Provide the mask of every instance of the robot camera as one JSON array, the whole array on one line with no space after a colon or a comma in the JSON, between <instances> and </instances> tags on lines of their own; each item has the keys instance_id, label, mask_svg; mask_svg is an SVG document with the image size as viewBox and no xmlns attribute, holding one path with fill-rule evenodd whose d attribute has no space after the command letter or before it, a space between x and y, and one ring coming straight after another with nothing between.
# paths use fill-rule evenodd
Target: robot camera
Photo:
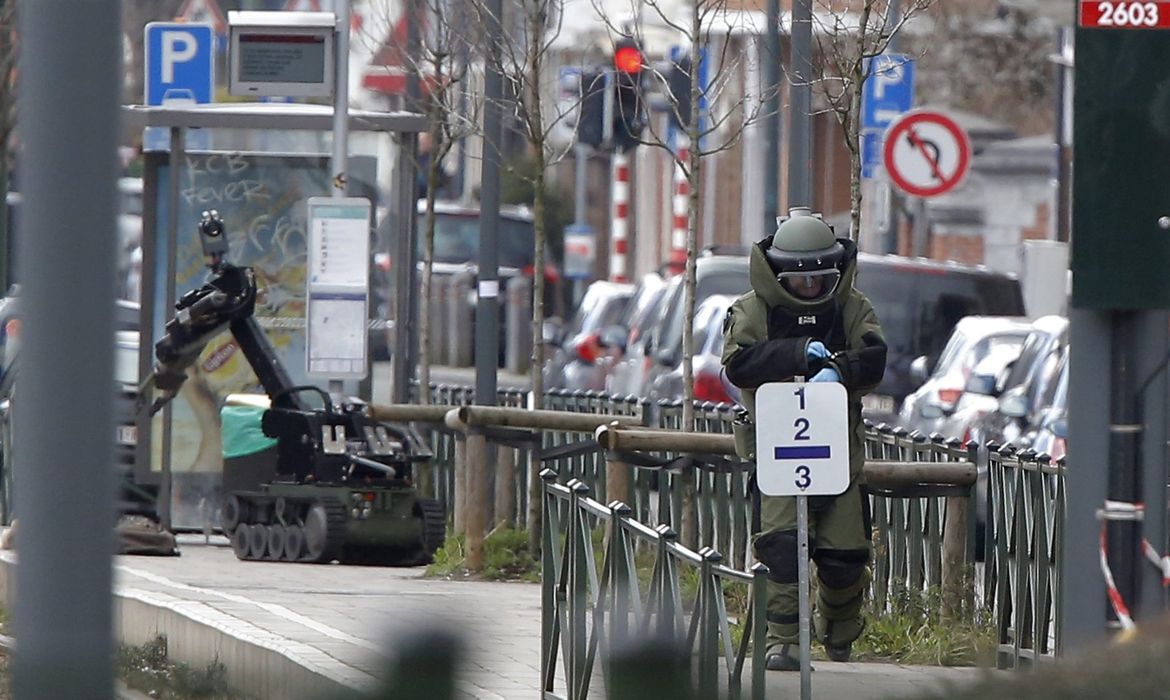
<instances>
[{"instance_id":1,"label":"robot camera","mask_svg":"<svg viewBox=\"0 0 1170 700\"><path fill-rule=\"evenodd\" d=\"M218 259L228 252L228 244L226 239L224 223L217 210L202 211L198 228L201 235L201 239L204 255Z\"/></svg>"}]
</instances>

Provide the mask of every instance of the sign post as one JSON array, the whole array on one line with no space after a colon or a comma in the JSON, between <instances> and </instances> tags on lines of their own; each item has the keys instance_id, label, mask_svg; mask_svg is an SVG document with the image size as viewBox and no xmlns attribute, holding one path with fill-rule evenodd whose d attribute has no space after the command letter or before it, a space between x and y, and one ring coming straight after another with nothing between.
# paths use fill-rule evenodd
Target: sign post
<instances>
[{"instance_id":1,"label":"sign post","mask_svg":"<svg viewBox=\"0 0 1170 700\"><path fill-rule=\"evenodd\" d=\"M146 71L144 85L144 104L154 106L168 105L181 106L211 103L214 97L215 29L211 23L151 22L144 28L144 63ZM144 133L143 149L150 151L166 151L169 147L169 134L167 129L149 126ZM188 150L206 150L210 142L205 131L194 131L187 134L190 141L187 145Z\"/></svg>"},{"instance_id":2,"label":"sign post","mask_svg":"<svg viewBox=\"0 0 1170 700\"><path fill-rule=\"evenodd\" d=\"M863 85L861 124L862 152L862 178L871 179L877 175L877 170L882 163L882 138L891 123L912 108L915 68L915 63L912 57L906 54L881 54L869 60L867 77Z\"/></svg>"},{"instance_id":3,"label":"sign post","mask_svg":"<svg viewBox=\"0 0 1170 700\"><path fill-rule=\"evenodd\" d=\"M891 124L887 132L883 152L883 161L892 182L907 194L925 198L943 194L955 188L965 176L970 166L970 145L965 131L950 117L940 112L928 110L915 110L904 115Z\"/></svg>"},{"instance_id":4,"label":"sign post","mask_svg":"<svg viewBox=\"0 0 1170 700\"><path fill-rule=\"evenodd\" d=\"M848 489L850 477L849 469L847 392L840 383L777 382L761 385L756 394L757 416L767 417L757 423L757 482L762 494L770 496L796 496L797 504L799 614L799 635L801 662L801 699L811 699L811 608L809 590L808 496L839 495Z\"/></svg>"}]
</instances>

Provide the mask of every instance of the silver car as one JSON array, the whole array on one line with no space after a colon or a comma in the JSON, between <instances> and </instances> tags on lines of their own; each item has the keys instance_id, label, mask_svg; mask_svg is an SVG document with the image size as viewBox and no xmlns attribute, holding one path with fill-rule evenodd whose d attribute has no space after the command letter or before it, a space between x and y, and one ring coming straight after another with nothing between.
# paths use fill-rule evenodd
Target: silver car
<instances>
[{"instance_id":1,"label":"silver car","mask_svg":"<svg viewBox=\"0 0 1170 700\"><path fill-rule=\"evenodd\" d=\"M929 435L940 431L947 417L954 412L975 366L992 353L1018 351L1031 329L1026 320L1010 317L967 316L958 321L932 373L926 378L926 356L917 357L911 364L911 375L925 379L920 387L904 399L899 416L900 424L907 429Z\"/></svg>"},{"instance_id":2,"label":"silver car","mask_svg":"<svg viewBox=\"0 0 1170 700\"><path fill-rule=\"evenodd\" d=\"M545 386L550 389L585 390L603 391L611 355L602 339L603 331L617 324L624 314L634 292L634 285L597 280L588 287L571 321L558 338L553 338L554 351L544 367Z\"/></svg>"}]
</instances>

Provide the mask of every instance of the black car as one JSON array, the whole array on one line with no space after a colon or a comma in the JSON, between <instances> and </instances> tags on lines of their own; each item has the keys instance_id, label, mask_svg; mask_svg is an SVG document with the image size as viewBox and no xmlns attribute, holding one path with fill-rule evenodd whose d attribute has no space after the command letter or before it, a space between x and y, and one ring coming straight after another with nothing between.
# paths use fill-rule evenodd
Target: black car
<instances>
[{"instance_id":1,"label":"black car","mask_svg":"<svg viewBox=\"0 0 1170 700\"><path fill-rule=\"evenodd\" d=\"M931 373L954 327L961 318L973 315L1002 316L1023 316L1025 312L1021 288L1015 275L996 272L986 268L895 256L883 256L860 253L858 259L857 288L871 300L889 347L885 375L878 389L863 398L864 415L873 422L896 423L896 413L904 398L918 387L911 374L911 364L915 358L925 355L928 359L927 375Z\"/></svg>"}]
</instances>

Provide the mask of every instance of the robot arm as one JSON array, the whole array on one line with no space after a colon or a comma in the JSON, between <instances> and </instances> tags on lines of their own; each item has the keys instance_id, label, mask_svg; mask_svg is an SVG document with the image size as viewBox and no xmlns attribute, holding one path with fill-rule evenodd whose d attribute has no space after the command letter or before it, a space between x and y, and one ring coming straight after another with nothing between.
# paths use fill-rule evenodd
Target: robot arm
<instances>
[{"instance_id":1,"label":"robot arm","mask_svg":"<svg viewBox=\"0 0 1170 700\"><path fill-rule=\"evenodd\" d=\"M155 344L156 362L139 395L142 402L150 393L150 386L156 387L160 392L151 406L152 415L172 400L185 380L188 368L194 364L207 343L229 328L272 399L298 402L290 393L291 383L258 324L253 317L257 291L255 276L251 268L232 265L224 259L228 249L223 222L216 210L203 212L198 228L205 257L212 274L204 285L183 295L176 304L175 316L166 323L164 336Z\"/></svg>"}]
</instances>

